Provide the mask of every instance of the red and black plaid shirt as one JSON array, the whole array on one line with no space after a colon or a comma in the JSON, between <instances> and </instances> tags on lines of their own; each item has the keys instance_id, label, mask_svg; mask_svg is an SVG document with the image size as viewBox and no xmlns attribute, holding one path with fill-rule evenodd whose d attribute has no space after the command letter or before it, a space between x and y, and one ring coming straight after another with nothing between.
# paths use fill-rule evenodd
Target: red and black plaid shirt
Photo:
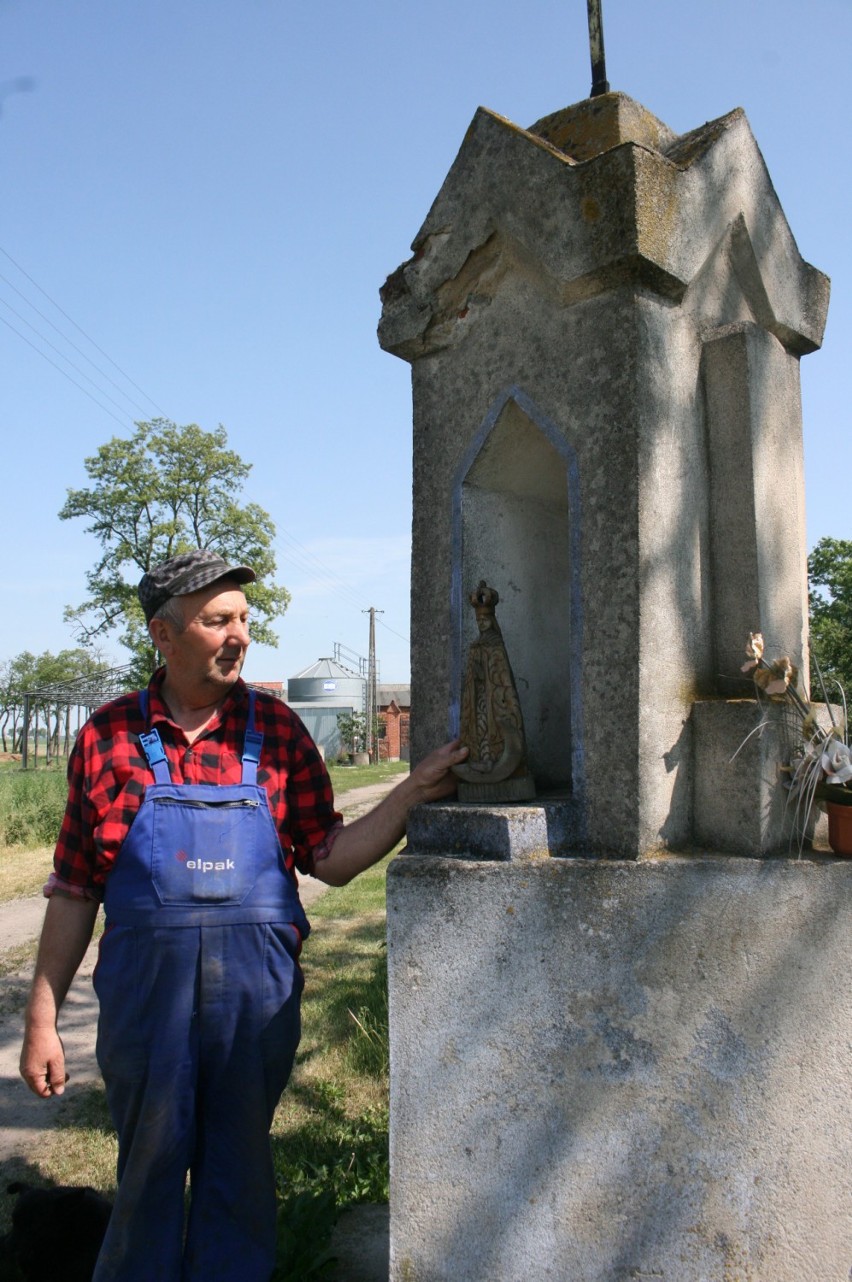
<instances>
[{"instance_id":1,"label":"red and black plaid shirt","mask_svg":"<svg viewBox=\"0 0 852 1282\"><path fill-rule=\"evenodd\" d=\"M49 895L55 889L98 900L103 898L104 884L153 775L139 743L139 735L155 726L161 737L173 783L229 785L239 783L249 693L242 679L232 688L219 714L191 745L166 708L160 692L165 670L160 668L149 685L149 722L144 723L137 694L126 695L100 708L81 729L68 764L69 797L54 857L54 871L44 891ZM327 854L326 839L342 818L334 809L332 789L322 758L299 718L282 701L258 691L256 699L256 729L264 735L257 780L267 791L270 808L289 871L314 872L315 861Z\"/></svg>"}]
</instances>

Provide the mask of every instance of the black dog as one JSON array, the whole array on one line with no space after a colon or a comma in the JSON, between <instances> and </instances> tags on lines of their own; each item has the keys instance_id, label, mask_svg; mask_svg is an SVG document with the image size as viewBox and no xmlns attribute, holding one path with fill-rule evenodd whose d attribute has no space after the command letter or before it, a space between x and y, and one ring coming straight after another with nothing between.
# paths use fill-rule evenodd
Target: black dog
<instances>
[{"instance_id":1,"label":"black dog","mask_svg":"<svg viewBox=\"0 0 852 1282\"><path fill-rule=\"evenodd\" d=\"M12 1230L0 1240L0 1282L90 1282L111 1213L111 1203L90 1187L58 1187L43 1189L16 1182L7 1187L7 1193L19 1195L12 1216Z\"/></svg>"}]
</instances>

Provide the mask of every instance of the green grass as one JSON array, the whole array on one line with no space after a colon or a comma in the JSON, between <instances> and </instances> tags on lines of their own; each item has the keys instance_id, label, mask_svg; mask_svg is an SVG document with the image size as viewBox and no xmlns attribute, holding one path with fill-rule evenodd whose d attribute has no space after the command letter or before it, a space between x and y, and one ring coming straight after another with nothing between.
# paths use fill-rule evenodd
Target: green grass
<instances>
[{"instance_id":1,"label":"green grass","mask_svg":"<svg viewBox=\"0 0 852 1282\"><path fill-rule=\"evenodd\" d=\"M328 1244L339 1209L361 1202L386 1202L389 1194L387 1036L387 978L385 944L385 880L388 858L346 887L330 889L311 908L313 930L301 955L306 982L303 1000L303 1036L291 1081L278 1109L272 1131L273 1156L281 1197L279 1245L287 1248L287 1262L281 1261L272 1282L292 1282L323 1276L330 1263Z\"/></svg>"},{"instance_id":2,"label":"green grass","mask_svg":"<svg viewBox=\"0 0 852 1282\"><path fill-rule=\"evenodd\" d=\"M406 774L409 770L409 762L386 762L374 765L360 766L349 766L332 763L328 764L328 769L336 797L353 788L376 783L393 776Z\"/></svg>"},{"instance_id":3,"label":"green grass","mask_svg":"<svg viewBox=\"0 0 852 1282\"><path fill-rule=\"evenodd\" d=\"M19 766L16 770L3 770L0 774L0 848L34 848L55 842L65 809L66 789L65 769L42 769L22 771Z\"/></svg>"},{"instance_id":4,"label":"green grass","mask_svg":"<svg viewBox=\"0 0 852 1282\"><path fill-rule=\"evenodd\" d=\"M31 739L29 747L29 762L31 767L35 766L38 770L58 771L64 775L68 758L63 754L53 755L49 763L46 762L44 744L40 742L37 755ZM19 751L15 753L0 753L0 774L11 772L22 771L22 755Z\"/></svg>"},{"instance_id":5,"label":"green grass","mask_svg":"<svg viewBox=\"0 0 852 1282\"><path fill-rule=\"evenodd\" d=\"M8 976L14 977L0 989L0 1016L24 1010L29 991L32 965L35 961L38 945L36 939L0 952L0 979L4 979ZM22 980L16 973L23 970L27 971L26 978Z\"/></svg>"}]
</instances>

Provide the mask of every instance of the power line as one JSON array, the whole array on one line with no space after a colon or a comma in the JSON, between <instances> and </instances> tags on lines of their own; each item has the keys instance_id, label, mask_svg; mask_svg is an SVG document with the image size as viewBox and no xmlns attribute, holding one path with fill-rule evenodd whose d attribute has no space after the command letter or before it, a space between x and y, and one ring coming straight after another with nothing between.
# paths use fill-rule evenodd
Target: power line
<instances>
[{"instance_id":1,"label":"power line","mask_svg":"<svg viewBox=\"0 0 852 1282\"><path fill-rule=\"evenodd\" d=\"M0 316L0 320L61 374L93 401L100 408L123 427L127 428L127 423L98 401L96 397L72 377L11 324L5 317Z\"/></svg>"},{"instance_id":2,"label":"power line","mask_svg":"<svg viewBox=\"0 0 852 1282\"><path fill-rule=\"evenodd\" d=\"M95 404L124 428L131 416L123 407L7 301L0 297L0 302L42 341L124 415L125 419L120 418L5 318L0 316L6 326ZM283 558L344 596L356 608L364 610L363 600L347 582L296 539L285 531L278 531L278 537L289 543L296 551L279 548ZM123 378L156 409L165 413L153 398L139 386L7 251L0 245L0 251L13 265ZM48 325L127 401L143 413L145 409L136 401L104 370L25 295L8 277L0 272L0 278ZM410 639L379 619L378 625L408 645Z\"/></svg>"},{"instance_id":3,"label":"power line","mask_svg":"<svg viewBox=\"0 0 852 1282\"><path fill-rule=\"evenodd\" d=\"M304 574L321 588L334 594L350 607L361 611L363 600L352 589L341 585L341 580L326 573L321 573L317 571L316 567L292 553L287 553L282 557L282 561L291 565Z\"/></svg>"},{"instance_id":4,"label":"power line","mask_svg":"<svg viewBox=\"0 0 852 1282\"><path fill-rule=\"evenodd\" d=\"M155 400L136 383L86 332L42 287L1 245L0 251L21 273L86 339L147 401L163 414L165 413Z\"/></svg>"},{"instance_id":5,"label":"power line","mask_svg":"<svg viewBox=\"0 0 852 1282\"><path fill-rule=\"evenodd\" d=\"M340 592L349 602L363 612L365 608L362 599L354 589L333 570L292 535L280 529L277 533L279 539L283 539L294 546L297 552L279 548L283 559L291 561L296 567L311 575L321 583ZM407 644L410 643L410 638L398 632L382 620L377 620L378 624L390 633Z\"/></svg>"},{"instance_id":6,"label":"power line","mask_svg":"<svg viewBox=\"0 0 852 1282\"><path fill-rule=\"evenodd\" d=\"M83 378L93 385L98 391L102 395L122 413L128 413L122 405L121 405L102 388L74 362L69 358L50 340L37 329L19 312L14 308L4 299L0 298L0 302L4 306L23 323L35 333L41 341L45 343L63 360ZM120 394L124 395L120 388L117 388ZM45 316L44 319L51 323ZM44 356L44 353L40 352L38 353ZM86 360L85 354L81 352ZM5 279L1 275L0 279ZM36 347L35 351L40 351ZM80 350L75 347L75 350ZM118 386L113 383L113 386Z\"/></svg>"},{"instance_id":7,"label":"power line","mask_svg":"<svg viewBox=\"0 0 852 1282\"><path fill-rule=\"evenodd\" d=\"M301 569L328 586L340 592L353 605L360 611L363 607L363 600L349 584L297 539L285 531L278 531L278 537L287 541L296 549L296 553L282 549L282 555L289 559Z\"/></svg>"},{"instance_id":8,"label":"power line","mask_svg":"<svg viewBox=\"0 0 852 1282\"><path fill-rule=\"evenodd\" d=\"M382 627L393 635L407 644L410 644L410 637L404 635L397 632L392 628L381 620L378 620L379 626Z\"/></svg>"},{"instance_id":9,"label":"power line","mask_svg":"<svg viewBox=\"0 0 852 1282\"><path fill-rule=\"evenodd\" d=\"M144 414L148 411L130 396L75 343L47 316L37 308L15 284L0 272L0 277L36 314L56 331L70 347L81 356L127 400ZM55 350L59 351L49 339L39 333L39 331L4 300L0 300L8 308ZM89 376L78 370L87 380ZM63 359L69 359L59 352Z\"/></svg>"}]
</instances>

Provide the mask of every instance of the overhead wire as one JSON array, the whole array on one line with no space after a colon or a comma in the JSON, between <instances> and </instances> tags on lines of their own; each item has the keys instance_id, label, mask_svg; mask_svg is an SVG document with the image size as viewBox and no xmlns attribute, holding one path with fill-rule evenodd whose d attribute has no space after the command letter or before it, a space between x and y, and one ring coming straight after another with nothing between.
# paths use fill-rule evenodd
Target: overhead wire
<instances>
[{"instance_id":1,"label":"overhead wire","mask_svg":"<svg viewBox=\"0 0 852 1282\"><path fill-rule=\"evenodd\" d=\"M73 378L24 335L19 332L5 317L0 316L0 320L20 338L26 343L70 382L80 390L100 408L122 426L126 428L126 421L121 419L109 409L98 401L95 396Z\"/></svg>"},{"instance_id":2,"label":"overhead wire","mask_svg":"<svg viewBox=\"0 0 852 1282\"><path fill-rule=\"evenodd\" d=\"M283 559L288 560L299 569L314 577L317 581L340 592L346 599L348 603L359 610L364 610L364 599L332 569L297 539L286 531L278 531L277 537L292 545L291 549L279 548ZM402 641L409 643L410 638L398 632L381 619L377 618L377 624Z\"/></svg>"},{"instance_id":3,"label":"overhead wire","mask_svg":"<svg viewBox=\"0 0 852 1282\"><path fill-rule=\"evenodd\" d=\"M100 394L106 398L112 404L122 413L127 414L126 408L119 404L116 400L100 387L97 384L92 378L73 361L62 352L47 336L43 334L15 308L0 296L0 302L5 307L34 333L38 336L41 341L47 344L54 352L83 378L96 387ZM19 334L20 337L25 337L16 330L10 326L14 332ZM5 279L1 273L0 279ZM120 394L124 395L119 387ZM118 385L113 383L114 387ZM36 351L40 350L36 347ZM107 381L113 382L111 379ZM75 346L75 350L78 350Z\"/></svg>"},{"instance_id":4,"label":"overhead wire","mask_svg":"<svg viewBox=\"0 0 852 1282\"><path fill-rule=\"evenodd\" d=\"M288 548L281 548L282 556L325 586L338 590L352 606L360 610L363 606L363 600L355 590L333 570L292 535L285 531L278 531L278 538L292 546Z\"/></svg>"},{"instance_id":5,"label":"overhead wire","mask_svg":"<svg viewBox=\"0 0 852 1282\"><path fill-rule=\"evenodd\" d=\"M1 245L0 251L16 268L57 310L71 324L82 334L95 350L107 360L121 375L134 388L156 409L165 415L165 412L150 395L135 382L85 331Z\"/></svg>"},{"instance_id":6,"label":"overhead wire","mask_svg":"<svg viewBox=\"0 0 852 1282\"><path fill-rule=\"evenodd\" d=\"M43 333L5 299L0 296L0 302L60 358L90 384L125 417L121 418L4 317L0 318L6 326L95 404L121 426L126 428L133 416L89 375L67 356ZM364 610L364 600L343 578L287 531L279 529L277 535L280 555L318 582L342 595L353 608ZM129 376L13 257L0 245L0 251L13 265L123 378L155 408L164 414L157 402ZM4 274L0 272L0 278L47 324L131 405L145 413L144 408L131 396L95 361L40 309ZM379 618L376 623L386 631L408 644L409 639Z\"/></svg>"},{"instance_id":7,"label":"overhead wire","mask_svg":"<svg viewBox=\"0 0 852 1282\"><path fill-rule=\"evenodd\" d=\"M81 356L127 400L143 413L147 413L144 407L127 394L110 376L107 372L103 370L47 316L31 302L21 290L4 274L0 272L0 280L4 281L38 316L55 330L71 348ZM59 350L28 321L22 316L4 299L0 299L6 306L55 350ZM88 375L82 375L93 382ZM60 352L64 360L69 360Z\"/></svg>"}]
</instances>

